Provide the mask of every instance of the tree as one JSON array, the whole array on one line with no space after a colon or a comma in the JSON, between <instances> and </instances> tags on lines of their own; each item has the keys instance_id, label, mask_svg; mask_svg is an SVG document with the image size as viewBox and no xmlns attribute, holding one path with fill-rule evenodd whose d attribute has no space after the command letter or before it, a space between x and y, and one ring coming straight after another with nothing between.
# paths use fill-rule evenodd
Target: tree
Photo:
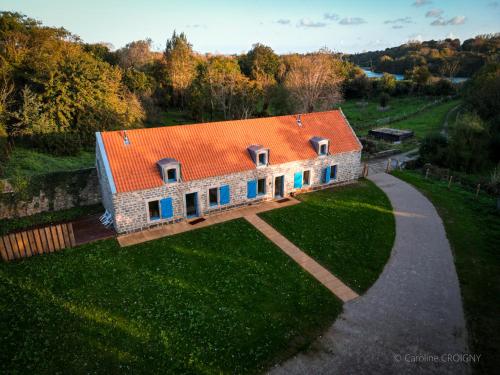
<instances>
[{"instance_id":1,"label":"tree","mask_svg":"<svg viewBox=\"0 0 500 375\"><path fill-rule=\"evenodd\" d=\"M147 39L145 40L140 40L129 43L124 47L116 51L117 58L118 60L118 64L125 69L131 68L140 69L154 60L154 55L151 50L152 39Z\"/></svg>"},{"instance_id":2,"label":"tree","mask_svg":"<svg viewBox=\"0 0 500 375\"><path fill-rule=\"evenodd\" d=\"M245 55L241 56L239 62L241 70L246 76L256 81L264 95L263 96L263 105L262 112L267 113L268 108L275 85L281 62L279 56L269 47L258 43L253 45L252 49Z\"/></svg>"},{"instance_id":3,"label":"tree","mask_svg":"<svg viewBox=\"0 0 500 375\"><path fill-rule=\"evenodd\" d=\"M380 89L384 92L385 92L389 94L393 93L396 87L396 80L394 75L386 73L384 73L380 79Z\"/></svg>"},{"instance_id":4,"label":"tree","mask_svg":"<svg viewBox=\"0 0 500 375\"><path fill-rule=\"evenodd\" d=\"M172 90L175 102L182 108L184 108L187 91L195 76L196 66L197 62L193 53L192 46L188 41L186 35L183 33L177 34L174 30L172 37L167 41L164 55L166 62L166 67L169 80Z\"/></svg>"},{"instance_id":5,"label":"tree","mask_svg":"<svg viewBox=\"0 0 500 375\"><path fill-rule=\"evenodd\" d=\"M453 131L451 135L449 151L449 158L450 166L455 169L467 172L475 172L481 170L485 165L488 159L488 155L489 137L488 130L484 123L478 115L471 113L466 113L458 118L455 124Z\"/></svg>"},{"instance_id":6,"label":"tree","mask_svg":"<svg viewBox=\"0 0 500 375\"><path fill-rule=\"evenodd\" d=\"M386 108L388 104L390 99L390 95L385 92L382 92L379 99L380 100L380 104L381 108Z\"/></svg>"},{"instance_id":7,"label":"tree","mask_svg":"<svg viewBox=\"0 0 500 375\"><path fill-rule=\"evenodd\" d=\"M137 99L122 82L121 68L109 64L89 52L79 39L63 29L44 27L30 19L17 14L7 13L0 13L0 46L0 74L12 88L5 106L3 116L7 130L12 135L22 135L77 131L90 134L97 130L128 127L140 125L143 118L143 110Z\"/></svg>"},{"instance_id":8,"label":"tree","mask_svg":"<svg viewBox=\"0 0 500 375\"><path fill-rule=\"evenodd\" d=\"M289 65L285 80L285 86L288 90L295 105L296 110L300 112L311 112L319 110L329 109L342 100L341 85L343 78L340 72L341 66L341 61L337 59L330 53L326 51L321 51L316 53L303 56L295 55L288 60Z\"/></svg>"},{"instance_id":9,"label":"tree","mask_svg":"<svg viewBox=\"0 0 500 375\"><path fill-rule=\"evenodd\" d=\"M256 105L261 93L259 86L241 73L239 66L236 60L230 57L220 56L215 56L210 58L207 62L199 67L197 76L193 84L192 96L193 100L192 105L192 110L194 114L200 116L206 108L210 113L212 118L218 113L222 114L224 119L239 118L246 118L256 111Z\"/></svg>"},{"instance_id":10,"label":"tree","mask_svg":"<svg viewBox=\"0 0 500 375\"><path fill-rule=\"evenodd\" d=\"M447 138L443 135L439 133L432 133L426 136L425 136L420 145L419 150L420 158L423 164L428 163L445 166L447 161L448 147L448 142Z\"/></svg>"}]
</instances>

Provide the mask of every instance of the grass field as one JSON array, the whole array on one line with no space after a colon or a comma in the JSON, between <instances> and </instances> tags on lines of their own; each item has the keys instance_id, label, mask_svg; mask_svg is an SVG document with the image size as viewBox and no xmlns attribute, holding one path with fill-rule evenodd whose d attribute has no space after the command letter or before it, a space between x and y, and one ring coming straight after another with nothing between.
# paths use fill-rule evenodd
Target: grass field
<instances>
[{"instance_id":1,"label":"grass field","mask_svg":"<svg viewBox=\"0 0 500 375\"><path fill-rule=\"evenodd\" d=\"M357 133L363 133L372 128L377 126L375 120L402 115L406 113L413 113L423 106L432 102L435 100L434 98L411 96L405 97L392 97L389 102L390 109L385 111L378 111L379 103L378 98L368 101L368 105L364 106L358 104L362 101L359 99L348 100L341 105L342 110Z\"/></svg>"},{"instance_id":2,"label":"grass field","mask_svg":"<svg viewBox=\"0 0 500 375\"><path fill-rule=\"evenodd\" d=\"M475 373L492 374L497 372L500 365L500 340L498 334L500 330L500 320L498 316L500 309L500 256L498 251L500 244L500 212L495 208L497 200L483 194L478 201L474 199L474 194L454 185L449 191L446 183L423 178L421 174L408 171L403 172L393 172L395 176L409 182L425 194L436 207L444 223L448 238L452 246L456 268L459 277L467 324L470 353L481 354L481 360L475 368Z\"/></svg>"},{"instance_id":3,"label":"grass field","mask_svg":"<svg viewBox=\"0 0 500 375\"><path fill-rule=\"evenodd\" d=\"M75 373L110 374L132 373L137 374L237 374L262 372L276 362L305 347L332 322L342 309L341 302L245 221L238 220L126 248L120 248L115 240L108 240L22 261L0 265L0 374L71 374Z\"/></svg>"},{"instance_id":4,"label":"grass field","mask_svg":"<svg viewBox=\"0 0 500 375\"><path fill-rule=\"evenodd\" d=\"M363 179L356 185L341 187L300 195L301 204L267 212L261 214L262 218L290 240L358 292L365 292L379 276L390 255L395 235L395 223L390 202L384 193L371 182Z\"/></svg>"},{"instance_id":5,"label":"grass field","mask_svg":"<svg viewBox=\"0 0 500 375\"><path fill-rule=\"evenodd\" d=\"M95 164L95 152L82 152L78 155L72 156L55 156L19 147L15 147L7 164L4 171L4 178L11 178L17 175L22 176L29 176L59 171L73 170L93 167Z\"/></svg>"},{"instance_id":6,"label":"grass field","mask_svg":"<svg viewBox=\"0 0 500 375\"><path fill-rule=\"evenodd\" d=\"M389 126L393 128L402 129L409 129L414 131L417 139L421 139L428 134L438 132L442 129L447 113L461 102L457 100L451 100L432 107L418 114L407 119L392 123Z\"/></svg>"}]
</instances>

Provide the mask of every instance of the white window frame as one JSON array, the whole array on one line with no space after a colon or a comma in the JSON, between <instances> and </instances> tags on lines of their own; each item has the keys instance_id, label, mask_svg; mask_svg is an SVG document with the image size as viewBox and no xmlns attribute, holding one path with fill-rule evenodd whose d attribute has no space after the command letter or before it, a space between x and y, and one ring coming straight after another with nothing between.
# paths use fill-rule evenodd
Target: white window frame
<instances>
[{"instance_id":1,"label":"white window frame","mask_svg":"<svg viewBox=\"0 0 500 375\"><path fill-rule=\"evenodd\" d=\"M312 185L311 180L312 182L312 170L310 169L304 169L302 173L302 186L310 186ZM304 182L304 178L305 172L309 172L309 177L308 182L306 185Z\"/></svg>"},{"instance_id":2,"label":"white window frame","mask_svg":"<svg viewBox=\"0 0 500 375\"><path fill-rule=\"evenodd\" d=\"M269 161L268 160L268 151L267 150L263 151L257 152L256 157L256 163L257 167L265 167L267 166ZM260 162L260 155L264 155L265 159L265 161L262 165Z\"/></svg>"},{"instance_id":3,"label":"white window frame","mask_svg":"<svg viewBox=\"0 0 500 375\"><path fill-rule=\"evenodd\" d=\"M147 220L148 223L158 223L166 221L168 221L168 219L166 219L162 218L161 206L160 202L162 198L154 198L146 200L145 204L146 208ZM159 219L153 220L151 219L149 211L149 203L154 201L157 201L158 203L158 207L160 216Z\"/></svg>"},{"instance_id":4,"label":"white window frame","mask_svg":"<svg viewBox=\"0 0 500 375\"><path fill-rule=\"evenodd\" d=\"M214 209L220 207L220 186L212 186L214 187L209 187L207 190L207 206L209 210L212 209ZM210 202L210 190L212 189L216 189L217 195L217 204L211 205Z\"/></svg>"},{"instance_id":5,"label":"white window frame","mask_svg":"<svg viewBox=\"0 0 500 375\"><path fill-rule=\"evenodd\" d=\"M266 196L267 192L267 177L261 177L263 178L258 178L256 179L257 183L256 190L256 198L259 197ZM259 188L259 180L264 180L264 191L265 192L261 193L258 192Z\"/></svg>"},{"instance_id":6,"label":"white window frame","mask_svg":"<svg viewBox=\"0 0 500 375\"><path fill-rule=\"evenodd\" d=\"M322 157L328 156L329 152L329 144L328 140L325 140L318 142L318 155ZM320 152L323 146L325 147L326 151L324 154Z\"/></svg>"}]
</instances>

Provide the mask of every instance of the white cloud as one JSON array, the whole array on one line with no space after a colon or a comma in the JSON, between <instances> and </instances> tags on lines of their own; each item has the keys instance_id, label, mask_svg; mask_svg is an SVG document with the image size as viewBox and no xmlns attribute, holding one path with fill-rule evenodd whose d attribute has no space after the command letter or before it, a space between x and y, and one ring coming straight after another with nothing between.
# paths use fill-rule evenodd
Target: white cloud
<instances>
[{"instance_id":1,"label":"white cloud","mask_svg":"<svg viewBox=\"0 0 500 375\"><path fill-rule=\"evenodd\" d=\"M446 22L449 24L454 25L461 25L465 23L466 19L466 17L464 16L456 16Z\"/></svg>"},{"instance_id":2,"label":"white cloud","mask_svg":"<svg viewBox=\"0 0 500 375\"><path fill-rule=\"evenodd\" d=\"M347 17L340 20L339 24L344 25L358 25L366 23L366 22L363 18L357 17Z\"/></svg>"},{"instance_id":3,"label":"white cloud","mask_svg":"<svg viewBox=\"0 0 500 375\"><path fill-rule=\"evenodd\" d=\"M430 0L415 0L415 2L411 5L418 7L419 7L430 4L433 2Z\"/></svg>"},{"instance_id":4,"label":"white cloud","mask_svg":"<svg viewBox=\"0 0 500 375\"><path fill-rule=\"evenodd\" d=\"M428 11L427 12L425 16L428 18L436 18L440 17L443 13L443 11L444 10L435 8Z\"/></svg>"},{"instance_id":5,"label":"white cloud","mask_svg":"<svg viewBox=\"0 0 500 375\"><path fill-rule=\"evenodd\" d=\"M435 26L457 25L461 25L465 23L467 17L463 16L456 16L448 20L446 20L441 17L433 21L430 25Z\"/></svg>"},{"instance_id":6,"label":"white cloud","mask_svg":"<svg viewBox=\"0 0 500 375\"><path fill-rule=\"evenodd\" d=\"M390 20L388 20L384 21L384 24L394 24L401 23L408 24L412 23L412 18L408 16L407 17L394 19Z\"/></svg>"},{"instance_id":7,"label":"white cloud","mask_svg":"<svg viewBox=\"0 0 500 375\"><path fill-rule=\"evenodd\" d=\"M289 25L291 23L290 19L280 19L275 22L282 25Z\"/></svg>"},{"instance_id":8,"label":"white cloud","mask_svg":"<svg viewBox=\"0 0 500 375\"><path fill-rule=\"evenodd\" d=\"M334 13L325 13L324 15L324 19L331 21L337 21L339 19L339 15Z\"/></svg>"},{"instance_id":9,"label":"white cloud","mask_svg":"<svg viewBox=\"0 0 500 375\"><path fill-rule=\"evenodd\" d=\"M315 21L305 18L304 18L300 20L297 25L299 27L314 28L318 28L327 26L327 24L323 22Z\"/></svg>"},{"instance_id":10,"label":"white cloud","mask_svg":"<svg viewBox=\"0 0 500 375\"><path fill-rule=\"evenodd\" d=\"M455 35L451 32L447 34L445 38L448 39L453 39L457 38L456 35Z\"/></svg>"},{"instance_id":11,"label":"white cloud","mask_svg":"<svg viewBox=\"0 0 500 375\"><path fill-rule=\"evenodd\" d=\"M401 29L404 27L401 25L393 25L392 28L395 29Z\"/></svg>"}]
</instances>

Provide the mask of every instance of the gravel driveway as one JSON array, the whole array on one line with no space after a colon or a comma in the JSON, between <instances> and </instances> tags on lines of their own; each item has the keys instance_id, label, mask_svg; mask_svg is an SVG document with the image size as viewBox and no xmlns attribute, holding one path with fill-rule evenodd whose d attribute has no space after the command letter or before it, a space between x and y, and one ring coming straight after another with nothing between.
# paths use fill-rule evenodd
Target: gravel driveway
<instances>
[{"instance_id":1,"label":"gravel driveway","mask_svg":"<svg viewBox=\"0 0 500 375\"><path fill-rule=\"evenodd\" d=\"M453 354L467 353L465 323L458 281L450 248L442 222L432 204L420 193L410 185L390 175L382 173L368 177L387 194L394 208L396 220L396 238L390 259L379 279L366 294L345 304L343 313L322 337L315 342L308 352L302 353L271 370L271 374L458 374L469 373L469 365Z\"/></svg>"}]
</instances>

